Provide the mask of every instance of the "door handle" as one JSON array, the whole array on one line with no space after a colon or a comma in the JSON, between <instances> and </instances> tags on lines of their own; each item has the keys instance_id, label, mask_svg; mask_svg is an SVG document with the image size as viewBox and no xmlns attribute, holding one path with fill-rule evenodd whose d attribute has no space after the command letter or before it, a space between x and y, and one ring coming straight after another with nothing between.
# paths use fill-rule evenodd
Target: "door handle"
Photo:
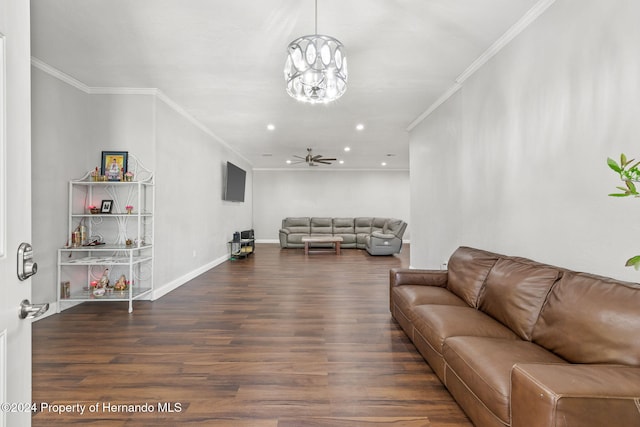
<instances>
[{"instance_id":1,"label":"door handle","mask_svg":"<svg viewBox=\"0 0 640 427\"><path fill-rule=\"evenodd\" d=\"M27 243L20 243L17 254L17 273L19 280L23 281L37 273L37 263L33 262L33 250L31 245Z\"/></svg>"},{"instance_id":2,"label":"door handle","mask_svg":"<svg viewBox=\"0 0 640 427\"><path fill-rule=\"evenodd\" d=\"M49 303L39 304L31 304L29 300L25 299L21 303L19 318L22 319L27 319L36 318L40 316L46 312L49 308Z\"/></svg>"}]
</instances>

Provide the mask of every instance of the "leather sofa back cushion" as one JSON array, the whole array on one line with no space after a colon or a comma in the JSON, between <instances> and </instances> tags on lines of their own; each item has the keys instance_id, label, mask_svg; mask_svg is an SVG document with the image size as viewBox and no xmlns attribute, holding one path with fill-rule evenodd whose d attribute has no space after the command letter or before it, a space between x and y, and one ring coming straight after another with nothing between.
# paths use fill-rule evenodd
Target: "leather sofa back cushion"
<instances>
[{"instance_id":1,"label":"leather sofa back cushion","mask_svg":"<svg viewBox=\"0 0 640 427\"><path fill-rule=\"evenodd\" d=\"M550 293L533 333L533 341L557 354L572 363L622 364L640 366L640 341L638 333L640 329L640 285L628 283L584 273L566 272Z\"/></svg>"},{"instance_id":2,"label":"leather sofa back cushion","mask_svg":"<svg viewBox=\"0 0 640 427\"><path fill-rule=\"evenodd\" d=\"M358 217L354 219L355 227L355 232L357 233L366 234L370 234L371 232L371 228L373 220L373 218L371 217Z\"/></svg>"},{"instance_id":3,"label":"leather sofa back cushion","mask_svg":"<svg viewBox=\"0 0 640 427\"><path fill-rule=\"evenodd\" d=\"M374 218L372 222L372 232L375 231L382 231L384 228L388 220L388 218Z\"/></svg>"},{"instance_id":4,"label":"leather sofa back cushion","mask_svg":"<svg viewBox=\"0 0 640 427\"><path fill-rule=\"evenodd\" d=\"M311 234L327 234L331 235L333 231L332 218L328 217L329 218L319 217L312 217L311 220Z\"/></svg>"},{"instance_id":5,"label":"leather sofa back cushion","mask_svg":"<svg viewBox=\"0 0 640 427\"><path fill-rule=\"evenodd\" d=\"M393 234L397 236L400 231L401 230L403 225L403 221L398 219L389 219L384 225L382 231L382 233L387 234Z\"/></svg>"},{"instance_id":6,"label":"leather sofa back cushion","mask_svg":"<svg viewBox=\"0 0 640 427\"><path fill-rule=\"evenodd\" d=\"M283 220L282 228L286 228L292 233L310 233L310 217L290 217Z\"/></svg>"},{"instance_id":7,"label":"leather sofa back cushion","mask_svg":"<svg viewBox=\"0 0 640 427\"><path fill-rule=\"evenodd\" d=\"M448 267L448 279L447 288L456 295L465 301L469 306L477 308L478 298L481 289L490 270L498 259L500 255L473 248L465 247L459 247L452 255L449 260Z\"/></svg>"},{"instance_id":8,"label":"leather sofa back cushion","mask_svg":"<svg viewBox=\"0 0 640 427\"><path fill-rule=\"evenodd\" d=\"M509 328L524 340L531 341L533 330L549 291L560 275L559 271L555 268L520 262L509 259L499 259L487 276L486 283L481 293L479 305L480 310L488 314Z\"/></svg>"},{"instance_id":9,"label":"leather sofa back cushion","mask_svg":"<svg viewBox=\"0 0 640 427\"><path fill-rule=\"evenodd\" d=\"M333 218L333 234L346 234L350 233L355 234L354 222L354 218Z\"/></svg>"}]
</instances>

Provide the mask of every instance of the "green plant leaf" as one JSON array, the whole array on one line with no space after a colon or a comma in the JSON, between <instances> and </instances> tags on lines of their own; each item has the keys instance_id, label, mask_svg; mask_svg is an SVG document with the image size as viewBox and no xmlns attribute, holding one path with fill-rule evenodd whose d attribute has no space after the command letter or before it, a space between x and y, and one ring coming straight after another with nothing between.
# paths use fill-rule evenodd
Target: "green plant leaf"
<instances>
[{"instance_id":1,"label":"green plant leaf","mask_svg":"<svg viewBox=\"0 0 640 427\"><path fill-rule=\"evenodd\" d=\"M630 267L628 266L633 266L636 270L640 270L640 255L637 255L627 260L625 266Z\"/></svg>"},{"instance_id":2,"label":"green plant leaf","mask_svg":"<svg viewBox=\"0 0 640 427\"><path fill-rule=\"evenodd\" d=\"M611 193L607 195L613 197L626 197L631 195L627 193Z\"/></svg>"},{"instance_id":3,"label":"green plant leaf","mask_svg":"<svg viewBox=\"0 0 640 427\"><path fill-rule=\"evenodd\" d=\"M627 163L627 159L625 154L623 153L621 153L620 160L620 164L623 168Z\"/></svg>"},{"instance_id":4,"label":"green plant leaf","mask_svg":"<svg viewBox=\"0 0 640 427\"><path fill-rule=\"evenodd\" d=\"M620 173L622 172L622 168L618 165L616 161L610 158L607 158L607 163L610 168L616 172Z\"/></svg>"},{"instance_id":5,"label":"green plant leaf","mask_svg":"<svg viewBox=\"0 0 640 427\"><path fill-rule=\"evenodd\" d=\"M631 194L638 194L635 184L631 181L625 181L626 185L629 190Z\"/></svg>"}]
</instances>

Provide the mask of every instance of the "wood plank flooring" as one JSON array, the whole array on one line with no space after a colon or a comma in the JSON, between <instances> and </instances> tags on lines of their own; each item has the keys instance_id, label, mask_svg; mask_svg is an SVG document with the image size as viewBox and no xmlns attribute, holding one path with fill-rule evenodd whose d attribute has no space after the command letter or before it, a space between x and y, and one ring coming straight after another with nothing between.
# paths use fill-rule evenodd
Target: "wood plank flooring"
<instances>
[{"instance_id":1,"label":"wood plank flooring","mask_svg":"<svg viewBox=\"0 0 640 427\"><path fill-rule=\"evenodd\" d=\"M408 265L408 245L400 256L372 257L362 250L344 249L341 254L305 254L303 249L282 250L276 245L258 243L256 253L247 259L225 262L155 302L134 302L134 313L127 314L127 303L86 303L33 324L33 400L43 409L32 417L33 426L81 425L86 426L166 426L187 425L252 427L381 426L471 426L466 417L388 313L388 269Z\"/></svg>"}]
</instances>

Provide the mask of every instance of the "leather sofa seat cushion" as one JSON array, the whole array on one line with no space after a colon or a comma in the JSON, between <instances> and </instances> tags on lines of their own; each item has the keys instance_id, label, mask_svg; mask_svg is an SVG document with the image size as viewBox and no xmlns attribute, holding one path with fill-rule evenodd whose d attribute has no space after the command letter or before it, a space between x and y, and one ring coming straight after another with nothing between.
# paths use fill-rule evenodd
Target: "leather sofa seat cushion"
<instances>
[{"instance_id":1,"label":"leather sofa seat cushion","mask_svg":"<svg viewBox=\"0 0 640 427\"><path fill-rule=\"evenodd\" d=\"M434 350L441 355L444 343L449 337L464 336L491 337L514 340L518 338L516 334L496 320L473 308L466 306L440 305L421 305L413 308L413 312L410 318L416 331L420 333Z\"/></svg>"},{"instance_id":2,"label":"leather sofa seat cushion","mask_svg":"<svg viewBox=\"0 0 640 427\"><path fill-rule=\"evenodd\" d=\"M447 367L446 376L455 375L471 394L476 396L486 407L490 411L504 423L510 426L510 384L511 370L516 363L526 363L567 364L567 362L543 348L533 343L516 339L507 339L464 336L466 337L453 337L446 340L443 349L443 354Z\"/></svg>"},{"instance_id":3,"label":"leather sofa seat cushion","mask_svg":"<svg viewBox=\"0 0 640 427\"><path fill-rule=\"evenodd\" d=\"M533 332L533 341L561 356L572 363L603 364L622 364L640 367L640 315L640 285L584 273L566 272L551 291Z\"/></svg>"},{"instance_id":4,"label":"leather sofa seat cushion","mask_svg":"<svg viewBox=\"0 0 640 427\"><path fill-rule=\"evenodd\" d=\"M481 293L479 304L479 308L508 327L516 333L524 340L531 341L533 329L543 305L551 288L558 278L560 274L559 270L549 266L545 267L516 261L509 259L499 259L487 276L486 283Z\"/></svg>"},{"instance_id":5,"label":"leather sofa seat cushion","mask_svg":"<svg viewBox=\"0 0 640 427\"><path fill-rule=\"evenodd\" d=\"M452 255L449 260L448 267L448 281L447 288L452 292L461 298L471 307L477 308L479 295L482 287L489 272L500 256L500 255L476 249L465 247L459 247Z\"/></svg>"},{"instance_id":6,"label":"leather sofa seat cushion","mask_svg":"<svg viewBox=\"0 0 640 427\"><path fill-rule=\"evenodd\" d=\"M310 236L309 235L308 233L290 233L288 236L288 240L289 244L304 244L302 241L302 237L306 236Z\"/></svg>"},{"instance_id":7,"label":"leather sofa seat cushion","mask_svg":"<svg viewBox=\"0 0 640 427\"><path fill-rule=\"evenodd\" d=\"M434 305L447 305L464 307L468 307L465 302L444 288L435 286L413 285L403 285L391 289L392 299L401 310L406 313L410 312L414 307L427 304Z\"/></svg>"},{"instance_id":8,"label":"leather sofa seat cushion","mask_svg":"<svg viewBox=\"0 0 640 427\"><path fill-rule=\"evenodd\" d=\"M282 228L286 228L292 233L301 233L310 234L310 217L295 217L297 218L290 217L292 218L287 218L283 221Z\"/></svg>"}]
</instances>

